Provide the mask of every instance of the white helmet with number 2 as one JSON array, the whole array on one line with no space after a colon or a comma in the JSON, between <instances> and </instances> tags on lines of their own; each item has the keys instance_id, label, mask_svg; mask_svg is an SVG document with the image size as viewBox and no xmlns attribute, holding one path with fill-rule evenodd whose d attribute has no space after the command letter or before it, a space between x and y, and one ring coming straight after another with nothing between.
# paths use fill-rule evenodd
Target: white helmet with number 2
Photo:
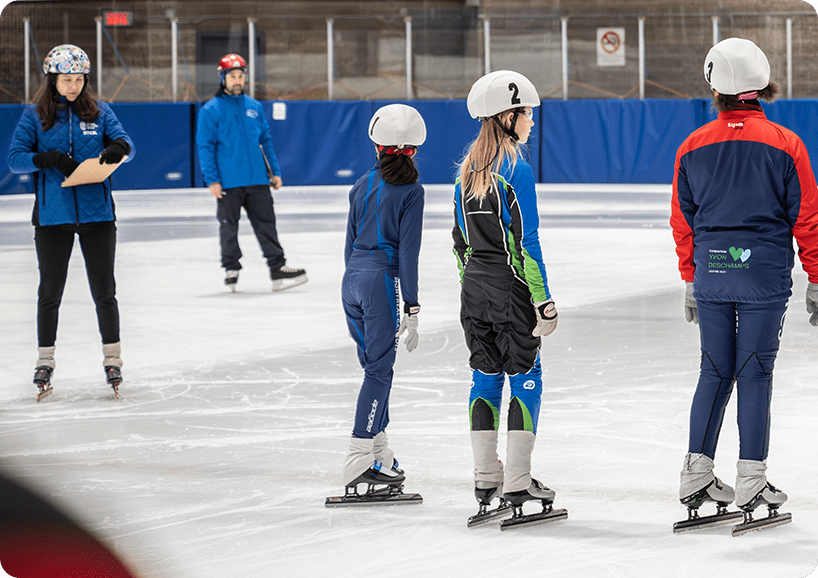
<instances>
[{"instance_id":1,"label":"white helmet with number 2","mask_svg":"<svg viewBox=\"0 0 818 578\"><path fill-rule=\"evenodd\" d=\"M732 95L761 90L769 86L770 76L770 65L766 56L760 48L750 40L739 38L730 38L721 41L712 47L705 58L704 67L704 76L710 86L721 94Z\"/></svg>"},{"instance_id":2,"label":"white helmet with number 2","mask_svg":"<svg viewBox=\"0 0 818 578\"><path fill-rule=\"evenodd\" d=\"M535 107L540 105L540 99L537 90L528 78L518 72L507 70L501 70L487 74L476 81L471 88L467 100L467 108L472 118L485 119L508 110L523 107Z\"/></svg>"},{"instance_id":3,"label":"white helmet with number 2","mask_svg":"<svg viewBox=\"0 0 818 578\"><path fill-rule=\"evenodd\" d=\"M418 146L424 143L426 138L426 128L424 120L418 111L410 106L402 104L390 104L377 110L370 121L368 131L369 138L376 144L384 146L394 146L402 148L408 145Z\"/></svg>"}]
</instances>

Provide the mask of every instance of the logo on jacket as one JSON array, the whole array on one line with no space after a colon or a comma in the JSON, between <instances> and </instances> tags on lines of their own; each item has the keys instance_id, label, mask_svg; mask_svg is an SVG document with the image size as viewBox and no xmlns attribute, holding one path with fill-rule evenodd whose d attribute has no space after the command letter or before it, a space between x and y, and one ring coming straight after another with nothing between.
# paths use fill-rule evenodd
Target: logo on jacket
<instances>
[{"instance_id":1,"label":"logo on jacket","mask_svg":"<svg viewBox=\"0 0 818 578\"><path fill-rule=\"evenodd\" d=\"M247 109L246 111L246 115L251 118L257 118L258 116L258 112L254 109Z\"/></svg>"},{"instance_id":2,"label":"logo on jacket","mask_svg":"<svg viewBox=\"0 0 818 578\"><path fill-rule=\"evenodd\" d=\"M743 129L744 125L744 124L743 120L742 122L728 122L728 127L730 128L737 129L735 130Z\"/></svg>"},{"instance_id":3,"label":"logo on jacket","mask_svg":"<svg viewBox=\"0 0 818 578\"><path fill-rule=\"evenodd\" d=\"M720 249L710 249L709 254L708 273L725 273L730 269L749 269L751 265L747 262L750 258L751 254L751 250L742 248L730 247L727 251ZM732 256L732 262L729 260Z\"/></svg>"},{"instance_id":4,"label":"logo on jacket","mask_svg":"<svg viewBox=\"0 0 818 578\"><path fill-rule=\"evenodd\" d=\"M98 123L81 121L79 124L80 129L82 130L84 135L97 135L96 129L98 128Z\"/></svg>"},{"instance_id":5,"label":"logo on jacket","mask_svg":"<svg viewBox=\"0 0 818 578\"><path fill-rule=\"evenodd\" d=\"M743 263L749 259L751 255L751 249L744 249L740 248L730 247L729 251L734 261L739 261L739 260Z\"/></svg>"}]
</instances>

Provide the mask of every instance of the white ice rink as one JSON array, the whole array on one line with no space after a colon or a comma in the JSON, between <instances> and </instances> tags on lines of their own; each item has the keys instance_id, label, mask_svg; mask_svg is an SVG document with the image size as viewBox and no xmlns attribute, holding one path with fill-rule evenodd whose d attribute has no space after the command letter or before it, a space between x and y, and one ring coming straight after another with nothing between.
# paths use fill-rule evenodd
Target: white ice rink
<instances>
[{"instance_id":1,"label":"white ice rink","mask_svg":"<svg viewBox=\"0 0 818 578\"><path fill-rule=\"evenodd\" d=\"M104 383L98 330L77 244L61 309L53 396L37 404L31 379L36 357L35 313L38 276L30 223L32 196L0 197L0 468L67 510L117 552L140 576L156 578L345 577L591 577L802 578L818 564L818 382L818 328L810 327L804 305L805 273L796 264L794 290L776 371L768 477L788 494L793 524L732 539L728 527L674 536L671 524L687 515L678 502L678 475L686 449L688 411L698 372L698 334L682 314L683 285L679 278L668 219L670 191L666 186L540 188L541 236L551 288L560 314L558 330L543 341L544 393L532 473L557 492L556 507L569 509L567 521L501 533L496 523L468 530L465 519L474 513L467 406L470 371L458 318L459 286L451 242L451 186L428 186L420 276L420 344L411 355L400 345L391 402L390 441L407 473L406 490L423 494L422 505L325 509L324 497L342 493L339 476L362 374L342 314L340 300L347 187L285 188L275 194L280 236L290 265L307 268L311 281L303 286L273 295L262 256L245 218L242 222L243 269L236 295L225 290L219 265L214 201L204 189L116 192L119 233L116 268L125 366L121 401L115 401ZM716 460L718 476L733 484L738 450L734 401L729 407Z\"/></svg>"}]
</instances>

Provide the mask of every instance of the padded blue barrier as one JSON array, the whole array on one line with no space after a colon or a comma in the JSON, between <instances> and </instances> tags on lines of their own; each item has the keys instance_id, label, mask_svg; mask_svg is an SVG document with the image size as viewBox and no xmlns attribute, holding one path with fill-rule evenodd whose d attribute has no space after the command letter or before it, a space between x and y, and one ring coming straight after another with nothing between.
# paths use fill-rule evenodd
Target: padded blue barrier
<instances>
[{"instance_id":1,"label":"padded blue barrier","mask_svg":"<svg viewBox=\"0 0 818 578\"><path fill-rule=\"evenodd\" d=\"M658 100L597 100L543 101L541 121L542 136L540 182L547 183L671 183L676 150L686 137L703 123L701 103L696 100Z\"/></svg>"},{"instance_id":2,"label":"padded blue barrier","mask_svg":"<svg viewBox=\"0 0 818 578\"><path fill-rule=\"evenodd\" d=\"M800 99L798 100L781 100L770 103L762 102L762 106L768 119L793 131L802 139L808 151L814 175L818 170L818 99Z\"/></svg>"},{"instance_id":3,"label":"padded blue barrier","mask_svg":"<svg viewBox=\"0 0 818 578\"><path fill-rule=\"evenodd\" d=\"M11 194L34 193L32 175L27 174L19 175L9 172L7 160L13 134L24 110L24 105L0 105L0 194Z\"/></svg>"},{"instance_id":4,"label":"padded blue barrier","mask_svg":"<svg viewBox=\"0 0 818 578\"><path fill-rule=\"evenodd\" d=\"M192 160L191 155L196 143L192 142L191 113L190 103L112 103L111 108L135 144L136 154L133 160L120 166L112 176L113 190L179 188L188 188L193 186Z\"/></svg>"}]
</instances>

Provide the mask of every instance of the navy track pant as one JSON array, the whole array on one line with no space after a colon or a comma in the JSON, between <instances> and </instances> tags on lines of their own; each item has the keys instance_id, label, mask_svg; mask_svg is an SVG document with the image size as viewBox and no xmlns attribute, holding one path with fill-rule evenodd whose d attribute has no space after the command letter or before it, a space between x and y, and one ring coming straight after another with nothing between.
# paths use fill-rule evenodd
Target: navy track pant
<instances>
[{"instance_id":1,"label":"navy track pant","mask_svg":"<svg viewBox=\"0 0 818 578\"><path fill-rule=\"evenodd\" d=\"M364 371L364 376L357 402L352 436L362 438L373 438L385 429L389 421L388 409L397 345L396 333L399 326L399 281L395 272L382 270L366 271L346 269L342 283L342 301L350 336L356 343L359 362Z\"/></svg>"},{"instance_id":2,"label":"navy track pant","mask_svg":"<svg viewBox=\"0 0 818 578\"><path fill-rule=\"evenodd\" d=\"M765 460L768 454L773 370L779 347L788 302L760 303L720 303L697 301L702 353L700 375L696 392L693 399L690 418L689 452L704 454L714 459L725 410L735 383L738 390L738 423L740 443L740 459L759 461Z\"/></svg>"}]
</instances>

